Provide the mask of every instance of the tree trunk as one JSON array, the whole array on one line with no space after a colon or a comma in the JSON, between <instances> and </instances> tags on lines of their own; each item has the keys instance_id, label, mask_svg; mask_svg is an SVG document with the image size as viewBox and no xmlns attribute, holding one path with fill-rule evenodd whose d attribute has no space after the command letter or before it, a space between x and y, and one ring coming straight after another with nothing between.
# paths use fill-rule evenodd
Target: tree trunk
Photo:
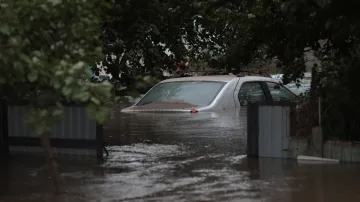
<instances>
[{"instance_id":1,"label":"tree trunk","mask_svg":"<svg viewBox=\"0 0 360 202\"><path fill-rule=\"evenodd\" d=\"M53 156L51 145L50 136L48 132L46 132L41 135L41 139L42 143L46 156L46 160L49 167L49 169L51 173L54 186L55 190L56 195L57 194L61 193L61 186L64 182L58 171L57 166L57 164Z\"/></svg>"}]
</instances>

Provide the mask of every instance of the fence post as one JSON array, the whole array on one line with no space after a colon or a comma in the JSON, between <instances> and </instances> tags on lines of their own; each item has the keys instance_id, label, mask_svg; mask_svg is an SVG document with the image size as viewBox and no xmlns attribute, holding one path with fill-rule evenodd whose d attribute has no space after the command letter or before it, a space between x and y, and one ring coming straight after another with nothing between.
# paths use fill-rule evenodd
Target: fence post
<instances>
[{"instance_id":1,"label":"fence post","mask_svg":"<svg viewBox=\"0 0 360 202\"><path fill-rule=\"evenodd\" d=\"M259 120L258 113L259 105L257 104L249 104L247 108L247 153L248 157L258 157L259 155L259 140L258 142L259 136Z\"/></svg>"},{"instance_id":2,"label":"fence post","mask_svg":"<svg viewBox=\"0 0 360 202\"><path fill-rule=\"evenodd\" d=\"M104 144L103 135L103 125L97 123L96 128L96 133L97 149L96 147L97 158L101 160L103 157Z\"/></svg>"},{"instance_id":3,"label":"fence post","mask_svg":"<svg viewBox=\"0 0 360 202\"><path fill-rule=\"evenodd\" d=\"M2 100L0 100L0 155L1 159L7 159L9 156L9 150L8 131L8 107L6 101Z\"/></svg>"}]
</instances>

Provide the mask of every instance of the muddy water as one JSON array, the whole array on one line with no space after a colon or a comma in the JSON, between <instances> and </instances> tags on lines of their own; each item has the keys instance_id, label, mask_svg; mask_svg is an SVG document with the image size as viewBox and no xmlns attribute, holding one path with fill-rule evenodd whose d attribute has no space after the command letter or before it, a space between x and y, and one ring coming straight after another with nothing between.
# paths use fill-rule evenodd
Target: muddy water
<instances>
[{"instance_id":1,"label":"muddy water","mask_svg":"<svg viewBox=\"0 0 360 202\"><path fill-rule=\"evenodd\" d=\"M129 115L125 114L116 114L116 119L110 120L105 128L106 140L110 154L102 163L90 159L78 158L60 158L60 170L65 181L66 192L59 196L52 196L50 182L42 157L14 156L8 164L0 166L0 201L50 201L167 201L228 201L251 202L318 202L359 201L360 195L358 188L360 178L358 165L334 165L300 164L294 161L274 159L249 159L245 157L246 142L243 118L221 114L193 114L168 114L164 115L154 114Z\"/></svg>"}]
</instances>

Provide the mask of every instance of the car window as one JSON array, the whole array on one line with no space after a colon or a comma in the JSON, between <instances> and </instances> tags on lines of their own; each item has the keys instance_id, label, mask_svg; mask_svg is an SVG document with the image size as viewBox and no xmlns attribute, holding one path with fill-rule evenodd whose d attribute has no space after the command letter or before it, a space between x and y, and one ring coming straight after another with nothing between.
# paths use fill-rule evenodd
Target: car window
<instances>
[{"instance_id":1,"label":"car window","mask_svg":"<svg viewBox=\"0 0 360 202\"><path fill-rule=\"evenodd\" d=\"M290 91L281 85L277 83L271 82L267 82L268 87L271 95L273 99L273 101L291 101L295 99L296 98L295 94L294 94Z\"/></svg>"},{"instance_id":2,"label":"car window","mask_svg":"<svg viewBox=\"0 0 360 202\"><path fill-rule=\"evenodd\" d=\"M245 82L247 83L243 83L240 89L239 96L239 100L242 105L245 104L253 103L258 102L265 101L266 99L264 92L260 83L258 82Z\"/></svg>"},{"instance_id":3,"label":"car window","mask_svg":"<svg viewBox=\"0 0 360 202\"><path fill-rule=\"evenodd\" d=\"M181 102L189 104L202 106L206 106L210 105L215 98L226 83L227 82L205 81L183 81L179 82L170 82L162 83L156 86L152 89L141 99L137 105L144 105L156 102Z\"/></svg>"}]
</instances>

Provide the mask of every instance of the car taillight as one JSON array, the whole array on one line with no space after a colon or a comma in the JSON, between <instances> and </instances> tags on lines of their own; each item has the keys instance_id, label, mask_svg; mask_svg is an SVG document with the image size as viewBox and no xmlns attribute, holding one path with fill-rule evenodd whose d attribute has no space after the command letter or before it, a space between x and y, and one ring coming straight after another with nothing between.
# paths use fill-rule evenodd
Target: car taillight
<instances>
[{"instance_id":1,"label":"car taillight","mask_svg":"<svg viewBox=\"0 0 360 202\"><path fill-rule=\"evenodd\" d=\"M192 113L198 113L198 110L194 109L193 109L189 112Z\"/></svg>"}]
</instances>

